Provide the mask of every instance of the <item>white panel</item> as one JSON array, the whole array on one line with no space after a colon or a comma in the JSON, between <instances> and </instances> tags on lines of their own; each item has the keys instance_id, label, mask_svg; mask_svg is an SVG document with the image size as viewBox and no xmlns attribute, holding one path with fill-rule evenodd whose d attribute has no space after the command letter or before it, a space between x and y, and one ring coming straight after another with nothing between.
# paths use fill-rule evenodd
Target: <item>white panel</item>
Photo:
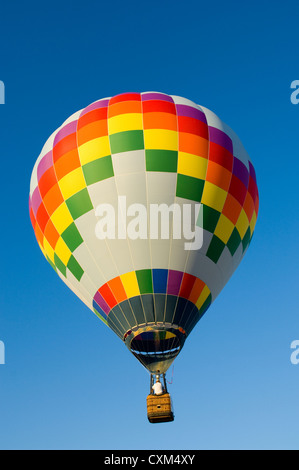
<instances>
[{"instance_id":1,"label":"white panel","mask_svg":"<svg viewBox=\"0 0 299 470\"><path fill-rule=\"evenodd\" d=\"M32 172L30 186L30 194L32 195L34 191L38 184L37 175L37 169L39 164L42 159L48 152L52 150L55 136L60 128L57 130L49 137L44 145L40 154L36 161Z\"/></svg>"},{"instance_id":2,"label":"white panel","mask_svg":"<svg viewBox=\"0 0 299 470\"><path fill-rule=\"evenodd\" d=\"M114 263L111 251L108 248L106 240L100 240L96 235L96 224L98 220L95 215L94 211L90 211L79 218L75 221L75 223L85 243L93 257L95 263L98 265L99 269L103 274L105 282L117 276L118 272L115 263Z\"/></svg>"},{"instance_id":3,"label":"white panel","mask_svg":"<svg viewBox=\"0 0 299 470\"><path fill-rule=\"evenodd\" d=\"M107 245L109 249L115 265L117 267L118 275L123 274L134 270L131 253L129 244L128 240L116 239L114 240L107 239Z\"/></svg>"},{"instance_id":4,"label":"white panel","mask_svg":"<svg viewBox=\"0 0 299 470\"><path fill-rule=\"evenodd\" d=\"M90 196L94 209L96 209L98 205L107 203L111 204L115 207L117 207L118 196L116 187L115 182L115 178L112 177L88 186L88 192Z\"/></svg>"},{"instance_id":5,"label":"white panel","mask_svg":"<svg viewBox=\"0 0 299 470\"><path fill-rule=\"evenodd\" d=\"M250 160L249 156L244 147L240 139L237 135L230 127L225 124L224 123L224 128L226 133L231 139L233 143L233 153L235 157L242 161L248 170L249 170L248 160L249 161Z\"/></svg>"},{"instance_id":6,"label":"white panel","mask_svg":"<svg viewBox=\"0 0 299 470\"><path fill-rule=\"evenodd\" d=\"M117 190L118 196L126 196L127 207L132 204L141 204L145 206L147 202L146 185L146 179L145 172L141 172L137 173L134 173L119 175L115 177L115 182Z\"/></svg>"},{"instance_id":7,"label":"white panel","mask_svg":"<svg viewBox=\"0 0 299 470\"><path fill-rule=\"evenodd\" d=\"M169 263L169 262L170 240L151 240L151 265L153 269L157 268L161 268L168 269Z\"/></svg>"},{"instance_id":8,"label":"white panel","mask_svg":"<svg viewBox=\"0 0 299 470\"><path fill-rule=\"evenodd\" d=\"M234 268L233 270L235 270L239 265L243 257L244 256L243 251L242 243L241 242L237 249L232 258L232 260Z\"/></svg>"},{"instance_id":9,"label":"white panel","mask_svg":"<svg viewBox=\"0 0 299 470\"><path fill-rule=\"evenodd\" d=\"M89 308L92 310L92 303L90 299L90 296L86 290L77 280L72 274L69 270L67 270L67 274L68 278L65 278L57 269L57 273L62 280L73 293Z\"/></svg>"},{"instance_id":10,"label":"white panel","mask_svg":"<svg viewBox=\"0 0 299 470\"><path fill-rule=\"evenodd\" d=\"M181 97L182 96L171 95L171 97L175 103L176 104L186 105L189 106L193 107L197 109L199 109L198 105L192 101L188 99Z\"/></svg>"},{"instance_id":11,"label":"white panel","mask_svg":"<svg viewBox=\"0 0 299 470\"><path fill-rule=\"evenodd\" d=\"M137 151L124 152L117 154L113 154L112 157L113 167L115 176L123 174L141 172L145 172L145 150L135 150Z\"/></svg>"},{"instance_id":12,"label":"white panel","mask_svg":"<svg viewBox=\"0 0 299 470\"><path fill-rule=\"evenodd\" d=\"M157 204L161 203L165 203L169 205L173 203L175 199L176 188L177 180L177 173L157 172L146 172L148 202Z\"/></svg>"},{"instance_id":13,"label":"white panel","mask_svg":"<svg viewBox=\"0 0 299 470\"><path fill-rule=\"evenodd\" d=\"M130 244L133 262L134 270L147 269L151 266L150 248L150 244L148 239L146 240L137 239L132 241L130 239Z\"/></svg>"},{"instance_id":14,"label":"white panel","mask_svg":"<svg viewBox=\"0 0 299 470\"><path fill-rule=\"evenodd\" d=\"M94 295L97 290L105 283L105 278L103 273L99 265L97 265L94 259L94 254L90 250L84 242L74 251L73 255L80 265L90 280L90 289L87 289L90 293Z\"/></svg>"},{"instance_id":15,"label":"white panel","mask_svg":"<svg viewBox=\"0 0 299 470\"><path fill-rule=\"evenodd\" d=\"M214 127L224 132L225 132L225 126L223 122L221 120L215 113L208 109L202 106L199 106L199 108L205 115L207 120L208 126Z\"/></svg>"},{"instance_id":16,"label":"white panel","mask_svg":"<svg viewBox=\"0 0 299 470\"><path fill-rule=\"evenodd\" d=\"M171 243L171 249L169 261L169 269L181 271L185 271L185 267L189 256L189 251L184 250L184 246L185 240L181 239L182 240L172 240Z\"/></svg>"},{"instance_id":17,"label":"white panel","mask_svg":"<svg viewBox=\"0 0 299 470\"><path fill-rule=\"evenodd\" d=\"M64 121L61 127L63 127L68 124L72 123L73 121L77 121L79 119L80 115L83 110L84 109L82 109L78 111L73 114L67 119Z\"/></svg>"},{"instance_id":18,"label":"white panel","mask_svg":"<svg viewBox=\"0 0 299 470\"><path fill-rule=\"evenodd\" d=\"M233 260L230 252L226 245L217 263L217 265L223 274L223 279L226 284L234 271L234 269Z\"/></svg>"},{"instance_id":19,"label":"white panel","mask_svg":"<svg viewBox=\"0 0 299 470\"><path fill-rule=\"evenodd\" d=\"M186 272L195 276L199 278L206 283L210 290L211 291L213 300L219 293L222 289L225 283L223 278L222 273L218 267L213 261L197 252L195 257L189 258L186 269Z\"/></svg>"}]
</instances>

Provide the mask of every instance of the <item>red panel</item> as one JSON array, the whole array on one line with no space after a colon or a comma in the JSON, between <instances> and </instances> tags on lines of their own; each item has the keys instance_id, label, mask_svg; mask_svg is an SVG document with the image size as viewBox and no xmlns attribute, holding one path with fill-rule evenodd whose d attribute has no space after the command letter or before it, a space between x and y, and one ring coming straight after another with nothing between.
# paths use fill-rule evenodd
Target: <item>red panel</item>
<instances>
[{"instance_id":1,"label":"red panel","mask_svg":"<svg viewBox=\"0 0 299 470\"><path fill-rule=\"evenodd\" d=\"M144 113L151 112L164 112L174 114L176 115L176 108L175 104L167 101L157 100L147 100L149 101L144 101L142 104L142 108Z\"/></svg>"},{"instance_id":2,"label":"red panel","mask_svg":"<svg viewBox=\"0 0 299 470\"><path fill-rule=\"evenodd\" d=\"M122 94L114 97L110 99L109 104L109 106L123 101L132 101L130 100L137 101L141 101L141 95L138 93L125 93L127 94Z\"/></svg>"},{"instance_id":3,"label":"red panel","mask_svg":"<svg viewBox=\"0 0 299 470\"><path fill-rule=\"evenodd\" d=\"M106 284L99 289L99 293L101 294L105 301L111 309L118 303L111 291L108 285L109 284Z\"/></svg>"},{"instance_id":4,"label":"red panel","mask_svg":"<svg viewBox=\"0 0 299 470\"><path fill-rule=\"evenodd\" d=\"M206 139L208 139L209 138L208 127L206 124L199 120L191 117L182 116L178 116L178 128L180 132L184 132L198 135Z\"/></svg>"},{"instance_id":5,"label":"red panel","mask_svg":"<svg viewBox=\"0 0 299 470\"><path fill-rule=\"evenodd\" d=\"M49 190L57 183L57 180L55 172L53 167L50 167L42 176L38 183L38 185L42 199L46 195Z\"/></svg>"},{"instance_id":6,"label":"red panel","mask_svg":"<svg viewBox=\"0 0 299 470\"><path fill-rule=\"evenodd\" d=\"M95 121L106 120L108 115L108 108L106 107L102 107L104 108L99 108L89 112L80 117L78 121L78 124L77 131L88 124L95 122Z\"/></svg>"},{"instance_id":7,"label":"red panel","mask_svg":"<svg viewBox=\"0 0 299 470\"><path fill-rule=\"evenodd\" d=\"M72 133L58 142L53 149L53 160L54 162L58 160L61 156L76 148L77 146L77 137L76 133Z\"/></svg>"},{"instance_id":8,"label":"red panel","mask_svg":"<svg viewBox=\"0 0 299 470\"><path fill-rule=\"evenodd\" d=\"M188 299L192 290L194 283L197 278L195 276L185 273L184 274L180 290L179 295L181 297Z\"/></svg>"},{"instance_id":9,"label":"red panel","mask_svg":"<svg viewBox=\"0 0 299 470\"><path fill-rule=\"evenodd\" d=\"M247 189L243 183L234 175L232 175L232 178L229 190L229 192L242 206L246 197Z\"/></svg>"},{"instance_id":10,"label":"red panel","mask_svg":"<svg viewBox=\"0 0 299 470\"><path fill-rule=\"evenodd\" d=\"M232 172L233 166L233 155L228 150L221 146L215 143L211 142L210 141L209 159L217 163L225 168L231 172Z\"/></svg>"}]
</instances>

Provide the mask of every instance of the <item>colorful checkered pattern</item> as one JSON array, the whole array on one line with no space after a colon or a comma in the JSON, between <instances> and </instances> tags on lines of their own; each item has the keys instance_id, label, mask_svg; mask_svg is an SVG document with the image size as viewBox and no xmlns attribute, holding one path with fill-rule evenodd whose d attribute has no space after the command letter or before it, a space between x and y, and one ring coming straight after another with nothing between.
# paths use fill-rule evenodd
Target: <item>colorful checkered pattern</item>
<instances>
[{"instance_id":1,"label":"colorful checkered pattern","mask_svg":"<svg viewBox=\"0 0 299 470\"><path fill-rule=\"evenodd\" d=\"M161 293L189 299L198 310L215 298L241 260L252 238L257 218L259 199L255 173L252 163L235 134L210 111L183 98L154 92L141 93L128 93L97 101L69 118L48 140L33 170L29 202L31 220L39 246L49 262L63 280L88 306L108 324L109 315L122 301L146 294L156 294L156 276L165 279ZM112 200L127 176L127 193L134 196L134 176L144 178L144 196L150 204L150 195L163 190L158 182L165 181L165 196L173 190L173 201L202 203L203 217L197 222L203 230L205 243L200 252L182 258L181 266L170 240L168 257L162 263L163 253L150 242L140 250L140 264L137 258L138 249L128 242L128 252L99 244L94 235L96 205L109 196ZM108 252L113 257L112 261L106 262ZM142 253L149 253L143 264ZM174 277L178 281L174 289Z\"/></svg>"}]
</instances>

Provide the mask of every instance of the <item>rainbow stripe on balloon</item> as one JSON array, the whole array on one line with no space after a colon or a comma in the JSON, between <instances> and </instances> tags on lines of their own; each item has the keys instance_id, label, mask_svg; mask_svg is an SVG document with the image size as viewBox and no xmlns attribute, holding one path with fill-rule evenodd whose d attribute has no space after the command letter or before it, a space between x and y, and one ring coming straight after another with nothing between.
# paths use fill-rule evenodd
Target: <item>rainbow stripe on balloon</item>
<instances>
[{"instance_id":1,"label":"rainbow stripe on balloon","mask_svg":"<svg viewBox=\"0 0 299 470\"><path fill-rule=\"evenodd\" d=\"M163 269L146 269L127 273L113 279L101 286L94 296L93 303L94 312L114 330L123 340L128 331L137 325L158 324L172 324L182 328L186 334L189 334L193 326L205 312L211 303L211 292L205 283L200 279L185 272Z\"/></svg>"}]
</instances>

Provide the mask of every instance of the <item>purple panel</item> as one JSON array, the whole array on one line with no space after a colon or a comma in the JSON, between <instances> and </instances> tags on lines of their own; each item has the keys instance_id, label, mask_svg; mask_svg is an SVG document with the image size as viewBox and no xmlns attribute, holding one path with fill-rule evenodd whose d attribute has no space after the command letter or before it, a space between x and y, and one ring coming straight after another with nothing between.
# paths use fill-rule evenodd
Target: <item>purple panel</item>
<instances>
[{"instance_id":1,"label":"purple panel","mask_svg":"<svg viewBox=\"0 0 299 470\"><path fill-rule=\"evenodd\" d=\"M80 117L84 115L93 110L101 108L108 107L108 106L110 99L103 99L91 104L84 109L80 115Z\"/></svg>"},{"instance_id":2,"label":"purple panel","mask_svg":"<svg viewBox=\"0 0 299 470\"><path fill-rule=\"evenodd\" d=\"M97 292L94 297L95 302L99 305L104 312L108 315L111 309L110 308L105 301L99 292L97 290Z\"/></svg>"},{"instance_id":3,"label":"purple panel","mask_svg":"<svg viewBox=\"0 0 299 470\"><path fill-rule=\"evenodd\" d=\"M248 187L249 175L249 173L246 167L238 158L234 157L233 170L233 174L239 178L242 181L246 188Z\"/></svg>"},{"instance_id":4,"label":"purple panel","mask_svg":"<svg viewBox=\"0 0 299 470\"><path fill-rule=\"evenodd\" d=\"M184 116L194 118L199 120L207 124L206 118L204 113L200 110L191 106L179 104L176 104L177 114L179 116Z\"/></svg>"},{"instance_id":5,"label":"purple panel","mask_svg":"<svg viewBox=\"0 0 299 470\"><path fill-rule=\"evenodd\" d=\"M167 101L173 103L173 99L168 95L163 94L159 93L143 93L141 96L142 101L154 100L158 100Z\"/></svg>"},{"instance_id":6,"label":"purple panel","mask_svg":"<svg viewBox=\"0 0 299 470\"><path fill-rule=\"evenodd\" d=\"M52 166L53 166L53 157L52 150L49 152L43 157L38 166L37 173L38 181L39 181L44 173Z\"/></svg>"},{"instance_id":7,"label":"purple panel","mask_svg":"<svg viewBox=\"0 0 299 470\"><path fill-rule=\"evenodd\" d=\"M76 132L77 128L77 120L76 120L66 125L61 129L59 131L56 135L54 139L53 147L61 140L71 134Z\"/></svg>"},{"instance_id":8,"label":"purple panel","mask_svg":"<svg viewBox=\"0 0 299 470\"><path fill-rule=\"evenodd\" d=\"M255 170L251 162L249 160L248 164L249 162L249 169L250 175L253 179L256 184L257 184L256 175Z\"/></svg>"},{"instance_id":9,"label":"purple panel","mask_svg":"<svg viewBox=\"0 0 299 470\"><path fill-rule=\"evenodd\" d=\"M32 198L32 207L35 217L37 213L37 212L42 201L42 200L39 189L37 186L33 193Z\"/></svg>"},{"instance_id":10,"label":"purple panel","mask_svg":"<svg viewBox=\"0 0 299 470\"><path fill-rule=\"evenodd\" d=\"M222 147L226 148L229 152L233 153L233 147L232 142L229 136L224 132L217 128L210 126L209 127L209 140L212 142L222 146Z\"/></svg>"},{"instance_id":11,"label":"purple panel","mask_svg":"<svg viewBox=\"0 0 299 470\"><path fill-rule=\"evenodd\" d=\"M169 273L168 277L167 294L178 295L180 290L181 283L183 276L183 272L172 270L170 270Z\"/></svg>"}]
</instances>

